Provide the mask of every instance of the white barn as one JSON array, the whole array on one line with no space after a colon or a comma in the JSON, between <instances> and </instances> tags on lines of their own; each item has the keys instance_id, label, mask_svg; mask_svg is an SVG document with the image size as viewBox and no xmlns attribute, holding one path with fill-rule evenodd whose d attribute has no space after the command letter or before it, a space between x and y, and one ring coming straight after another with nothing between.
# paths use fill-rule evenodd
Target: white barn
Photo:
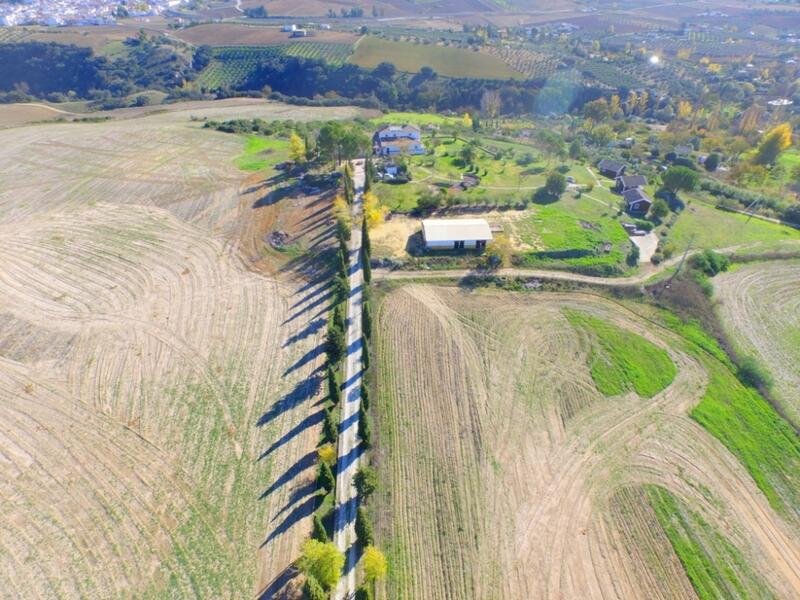
<instances>
[{"instance_id":1,"label":"white barn","mask_svg":"<svg viewBox=\"0 0 800 600\"><path fill-rule=\"evenodd\" d=\"M480 217L470 219L426 219L422 221L422 233L426 249L483 249L493 238L488 222Z\"/></svg>"}]
</instances>

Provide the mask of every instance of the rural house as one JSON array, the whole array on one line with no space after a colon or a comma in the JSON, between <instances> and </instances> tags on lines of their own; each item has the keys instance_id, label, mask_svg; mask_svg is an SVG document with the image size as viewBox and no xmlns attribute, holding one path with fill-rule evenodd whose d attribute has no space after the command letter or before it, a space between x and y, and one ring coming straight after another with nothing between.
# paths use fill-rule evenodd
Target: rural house
<instances>
[{"instance_id":1,"label":"rural house","mask_svg":"<svg viewBox=\"0 0 800 600\"><path fill-rule=\"evenodd\" d=\"M620 193L623 193L629 190L644 187L647 185L647 180L644 176L636 175L626 176L624 175L617 178L615 184L615 190Z\"/></svg>"},{"instance_id":2,"label":"rural house","mask_svg":"<svg viewBox=\"0 0 800 600\"><path fill-rule=\"evenodd\" d=\"M598 164L598 169L602 175L615 180L625 174L626 165L619 162L607 159L601 159Z\"/></svg>"},{"instance_id":3,"label":"rural house","mask_svg":"<svg viewBox=\"0 0 800 600\"><path fill-rule=\"evenodd\" d=\"M484 249L487 243L493 239L490 227L487 221L481 218L474 218L470 219L426 219L422 221L422 232L426 249Z\"/></svg>"},{"instance_id":4,"label":"rural house","mask_svg":"<svg viewBox=\"0 0 800 600\"><path fill-rule=\"evenodd\" d=\"M627 213L647 213L652 205L652 200L638 187L623 192L623 196L625 203Z\"/></svg>"},{"instance_id":5,"label":"rural house","mask_svg":"<svg viewBox=\"0 0 800 600\"><path fill-rule=\"evenodd\" d=\"M388 125L379 129L374 136L374 149L375 153L384 156L394 156L402 154L421 155L425 153L425 148L421 140L421 132L418 127L411 125Z\"/></svg>"}]
</instances>

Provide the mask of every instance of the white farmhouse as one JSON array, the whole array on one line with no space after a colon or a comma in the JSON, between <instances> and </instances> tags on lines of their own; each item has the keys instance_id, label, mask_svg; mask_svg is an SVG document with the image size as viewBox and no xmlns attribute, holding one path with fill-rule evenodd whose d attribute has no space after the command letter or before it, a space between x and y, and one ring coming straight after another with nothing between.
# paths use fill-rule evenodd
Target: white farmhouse
<instances>
[{"instance_id":1,"label":"white farmhouse","mask_svg":"<svg viewBox=\"0 0 800 600\"><path fill-rule=\"evenodd\" d=\"M421 139L421 133L420 128L413 125L388 125L379 129L377 133L378 139L382 142L393 140L408 139L418 141Z\"/></svg>"},{"instance_id":2,"label":"white farmhouse","mask_svg":"<svg viewBox=\"0 0 800 600\"><path fill-rule=\"evenodd\" d=\"M487 243L493 239L490 227L486 220L481 218L474 218L470 219L426 219L422 221L422 231L426 249L484 249Z\"/></svg>"}]
</instances>

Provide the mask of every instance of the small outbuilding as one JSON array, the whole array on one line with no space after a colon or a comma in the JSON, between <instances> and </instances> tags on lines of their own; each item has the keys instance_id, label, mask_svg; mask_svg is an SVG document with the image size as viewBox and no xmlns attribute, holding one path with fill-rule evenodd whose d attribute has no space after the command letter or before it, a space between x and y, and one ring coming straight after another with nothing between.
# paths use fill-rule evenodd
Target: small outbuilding
<instances>
[{"instance_id":1,"label":"small outbuilding","mask_svg":"<svg viewBox=\"0 0 800 600\"><path fill-rule=\"evenodd\" d=\"M607 159L601 159L598 164L598 169L602 175L615 180L625 174L626 165L620 162Z\"/></svg>"},{"instance_id":2,"label":"small outbuilding","mask_svg":"<svg viewBox=\"0 0 800 600\"><path fill-rule=\"evenodd\" d=\"M487 243L493 239L491 229L487 221L481 218L472 218L470 219L426 219L422 221L422 233L425 247L430 250L441 249L484 249Z\"/></svg>"}]
</instances>

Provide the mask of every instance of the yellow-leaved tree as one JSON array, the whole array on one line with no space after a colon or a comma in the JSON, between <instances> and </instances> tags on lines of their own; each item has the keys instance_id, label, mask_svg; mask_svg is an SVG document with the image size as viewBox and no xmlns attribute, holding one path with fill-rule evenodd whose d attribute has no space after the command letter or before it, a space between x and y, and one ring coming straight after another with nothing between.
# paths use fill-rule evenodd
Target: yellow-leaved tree
<instances>
[{"instance_id":1,"label":"yellow-leaved tree","mask_svg":"<svg viewBox=\"0 0 800 600\"><path fill-rule=\"evenodd\" d=\"M337 456L337 452L332 444L325 444L319 448L318 448L317 452L320 460L325 463L331 466L336 462Z\"/></svg>"},{"instance_id":2,"label":"yellow-leaved tree","mask_svg":"<svg viewBox=\"0 0 800 600\"><path fill-rule=\"evenodd\" d=\"M373 228L381 224L384 220L386 213L386 207L380 206L377 196L373 192L369 191L364 193L363 198L363 209L368 228Z\"/></svg>"},{"instance_id":3,"label":"yellow-leaved tree","mask_svg":"<svg viewBox=\"0 0 800 600\"><path fill-rule=\"evenodd\" d=\"M691 102L685 100L681 100L678 104L677 116L680 118L685 119L691 116L693 108Z\"/></svg>"},{"instance_id":4,"label":"yellow-leaved tree","mask_svg":"<svg viewBox=\"0 0 800 600\"><path fill-rule=\"evenodd\" d=\"M765 165L774 163L778 156L792 145L792 126L787 122L778 125L766 133L760 143L753 160L754 164Z\"/></svg>"},{"instance_id":5,"label":"yellow-leaved tree","mask_svg":"<svg viewBox=\"0 0 800 600\"><path fill-rule=\"evenodd\" d=\"M333 202L333 213L334 217L337 221L339 227L343 230L349 230L352 226L350 208L343 196L338 193Z\"/></svg>"},{"instance_id":6,"label":"yellow-leaved tree","mask_svg":"<svg viewBox=\"0 0 800 600\"><path fill-rule=\"evenodd\" d=\"M473 124L473 122L472 118L469 113L465 112L462 117L462 123L464 127L468 128L472 128Z\"/></svg>"},{"instance_id":7,"label":"yellow-leaved tree","mask_svg":"<svg viewBox=\"0 0 800 600\"><path fill-rule=\"evenodd\" d=\"M301 163L305 162L306 156L306 148L304 140L296 133L292 132L289 143L289 156L292 161L296 163Z\"/></svg>"},{"instance_id":8,"label":"yellow-leaved tree","mask_svg":"<svg viewBox=\"0 0 800 600\"><path fill-rule=\"evenodd\" d=\"M324 543L312 539L306 541L302 548L302 555L297 564L307 577L312 577L321 585L324 590L331 590L338 581L345 562L345 557L332 542Z\"/></svg>"},{"instance_id":9,"label":"yellow-leaved tree","mask_svg":"<svg viewBox=\"0 0 800 600\"><path fill-rule=\"evenodd\" d=\"M373 582L386 576L388 566L387 561L384 555L379 549L371 545L365 548L362 561L365 579L368 581Z\"/></svg>"}]
</instances>

